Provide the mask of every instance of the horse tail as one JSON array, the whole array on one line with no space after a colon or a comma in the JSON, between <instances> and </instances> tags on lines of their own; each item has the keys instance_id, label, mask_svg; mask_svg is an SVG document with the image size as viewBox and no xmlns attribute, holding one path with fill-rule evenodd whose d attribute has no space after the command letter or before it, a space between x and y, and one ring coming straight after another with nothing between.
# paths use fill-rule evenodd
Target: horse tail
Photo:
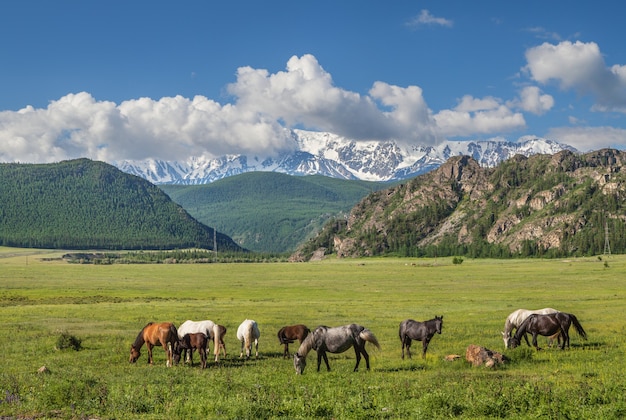
<instances>
[{"instance_id":1,"label":"horse tail","mask_svg":"<svg viewBox=\"0 0 626 420\"><path fill-rule=\"evenodd\" d=\"M294 343L294 340L289 339L286 335L286 328L288 327L284 327L279 330L277 335L280 343L284 345L285 344L290 344Z\"/></svg>"},{"instance_id":2,"label":"horse tail","mask_svg":"<svg viewBox=\"0 0 626 420\"><path fill-rule=\"evenodd\" d=\"M571 314L568 314L571 319L574 326L577 332L583 339L587 339L587 334L578 320L575 315Z\"/></svg>"},{"instance_id":3,"label":"horse tail","mask_svg":"<svg viewBox=\"0 0 626 420\"><path fill-rule=\"evenodd\" d=\"M369 329L365 328L359 334L360 337L367 342L369 342L376 346L381 351L381 347L376 337Z\"/></svg>"},{"instance_id":4,"label":"horse tail","mask_svg":"<svg viewBox=\"0 0 626 420\"><path fill-rule=\"evenodd\" d=\"M286 336L285 338L284 332L286 327L283 327L278 331L277 335L278 341L279 339L280 344L285 344Z\"/></svg>"}]
</instances>

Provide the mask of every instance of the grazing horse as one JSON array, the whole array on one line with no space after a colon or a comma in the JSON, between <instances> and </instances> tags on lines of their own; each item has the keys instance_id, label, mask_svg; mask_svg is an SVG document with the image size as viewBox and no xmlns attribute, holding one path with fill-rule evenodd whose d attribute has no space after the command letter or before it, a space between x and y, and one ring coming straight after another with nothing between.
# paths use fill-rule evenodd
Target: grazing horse
<instances>
[{"instance_id":1,"label":"grazing horse","mask_svg":"<svg viewBox=\"0 0 626 420\"><path fill-rule=\"evenodd\" d=\"M203 333L189 333L184 335L182 339L179 340L178 347L174 353L174 361L177 365L179 361L183 350L188 351L191 366L193 366L193 359L192 355L194 349L198 350L201 360L201 366L203 370L207 365L207 349L208 337Z\"/></svg>"},{"instance_id":2,"label":"grazing horse","mask_svg":"<svg viewBox=\"0 0 626 420\"><path fill-rule=\"evenodd\" d=\"M223 341L223 335L220 335L219 325L210 320L196 321L187 320L178 327L178 336L181 340L186 334L197 333L201 333L205 334L208 340L214 340L214 348L215 362L219 363L220 337ZM188 362L190 357L188 353L187 358Z\"/></svg>"},{"instance_id":3,"label":"grazing horse","mask_svg":"<svg viewBox=\"0 0 626 420\"><path fill-rule=\"evenodd\" d=\"M370 330L362 326L355 324L351 324L332 328L324 326L319 326L312 332L308 336L301 344L296 354L294 354L294 366L297 374L303 374L306 366L306 358L311 349L317 351L317 370L319 373L322 357L324 360L328 371L331 371L326 353L341 353L353 347L355 351L356 359L355 372L357 371L361 358L361 354L365 358L367 370L370 370L369 356L365 349L366 342L370 342L380 349L380 346L376 337Z\"/></svg>"},{"instance_id":4,"label":"grazing horse","mask_svg":"<svg viewBox=\"0 0 626 420\"><path fill-rule=\"evenodd\" d=\"M513 329L518 329L526 318L530 315L535 314L540 314L542 315L556 313L560 311L552 308L542 308L544 309L535 310L519 309L511 313L507 318L505 322L504 331L501 332L505 346L505 348L509 348L509 341ZM550 338L550 342L555 338L559 339L560 335L555 333L556 337L552 336ZM524 338L530 347L530 344L526 335L525 334Z\"/></svg>"},{"instance_id":5,"label":"grazing horse","mask_svg":"<svg viewBox=\"0 0 626 420\"><path fill-rule=\"evenodd\" d=\"M296 324L298 325L285 326L280 329L277 334L280 344L284 344L284 358L289 358L289 350L288 348L289 344L293 343L298 339L301 345L303 341L307 336L311 332L309 328L302 324Z\"/></svg>"},{"instance_id":6,"label":"grazing horse","mask_svg":"<svg viewBox=\"0 0 626 420\"><path fill-rule=\"evenodd\" d=\"M258 357L258 340L260 336L260 332L256 321L247 319L242 322L238 328L237 333L237 337L241 344L241 349L240 358L243 357L244 351L245 347L246 360L250 357L252 350L252 344L254 341L255 347L255 357L259 358Z\"/></svg>"},{"instance_id":7,"label":"grazing horse","mask_svg":"<svg viewBox=\"0 0 626 420\"><path fill-rule=\"evenodd\" d=\"M441 317L435 316L435 318L424 322L420 322L410 319L405 320L400 323L399 331L399 335L402 345L402 359L404 359L405 348L409 358L411 358L410 348L412 340L422 341L423 347L422 358L425 358L428 345L435 333L441 334L443 319L443 314Z\"/></svg>"},{"instance_id":8,"label":"grazing horse","mask_svg":"<svg viewBox=\"0 0 626 420\"><path fill-rule=\"evenodd\" d=\"M178 335L177 330L173 323L169 322L156 323L150 322L140 331L134 343L131 346L129 363L135 363L141 354L140 349L145 342L148 352L148 363L153 364L152 350L153 346L160 344L166 352L167 356L166 366L172 366L173 351L175 350L178 343Z\"/></svg>"},{"instance_id":9,"label":"grazing horse","mask_svg":"<svg viewBox=\"0 0 626 420\"><path fill-rule=\"evenodd\" d=\"M582 338L587 339L586 333L576 317L572 314L557 312L558 313L544 315L534 314L530 315L520 326L513 337L509 338L509 347L514 348L518 346L521 342L521 338L527 333L532 334L532 344L538 351L540 349L537 344L537 335L550 336L559 333L563 336L563 341L560 349L564 349L566 345L569 347L569 327L573 324L577 332Z\"/></svg>"}]
</instances>

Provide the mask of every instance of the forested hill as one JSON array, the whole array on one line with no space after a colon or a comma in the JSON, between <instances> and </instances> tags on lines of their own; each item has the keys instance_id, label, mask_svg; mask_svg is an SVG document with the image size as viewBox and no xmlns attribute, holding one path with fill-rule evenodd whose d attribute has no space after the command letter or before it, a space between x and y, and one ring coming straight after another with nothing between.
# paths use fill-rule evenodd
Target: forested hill
<instances>
[{"instance_id":1,"label":"forested hill","mask_svg":"<svg viewBox=\"0 0 626 420\"><path fill-rule=\"evenodd\" d=\"M0 164L0 244L5 246L80 249L175 249L194 247L213 249L214 231L193 218L182 208L171 200L162 190L143 179L123 172L108 164L84 159L78 159L51 164ZM218 250L243 250L230 237L216 232L215 237Z\"/></svg>"},{"instance_id":2,"label":"forested hill","mask_svg":"<svg viewBox=\"0 0 626 420\"><path fill-rule=\"evenodd\" d=\"M261 252L292 252L305 240L316 233L327 220L340 214L346 214L355 204L369 193L390 186L386 183L338 179L318 175L310 176L295 176L272 172L251 172L225 178L209 184L185 186L177 185L159 185L172 199L181 205L196 219L225 233L246 249Z\"/></svg>"},{"instance_id":3,"label":"forested hill","mask_svg":"<svg viewBox=\"0 0 626 420\"><path fill-rule=\"evenodd\" d=\"M370 194L351 210L349 217L328 223L318 236L305 244L291 259L306 260L318 249L344 256L378 255L431 256L465 255L472 257L548 256L557 257L626 253L626 153L618 150L604 149L584 154L563 151L552 155L516 156L493 168L484 168L468 156L453 157L437 169L395 187Z\"/></svg>"}]
</instances>

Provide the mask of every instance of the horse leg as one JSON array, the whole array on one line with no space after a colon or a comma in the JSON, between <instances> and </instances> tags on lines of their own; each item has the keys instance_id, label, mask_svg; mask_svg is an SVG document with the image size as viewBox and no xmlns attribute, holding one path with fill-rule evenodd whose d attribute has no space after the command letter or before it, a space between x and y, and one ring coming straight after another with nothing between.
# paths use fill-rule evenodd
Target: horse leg
<instances>
[{"instance_id":1,"label":"horse leg","mask_svg":"<svg viewBox=\"0 0 626 420\"><path fill-rule=\"evenodd\" d=\"M255 339L255 356L257 359L259 354L258 351L258 339Z\"/></svg>"},{"instance_id":2,"label":"horse leg","mask_svg":"<svg viewBox=\"0 0 626 420\"><path fill-rule=\"evenodd\" d=\"M331 370L329 364L326 352L325 351L321 351L319 352L318 353L318 365L317 369L318 371L319 372L321 364L321 359L323 358L327 368L327 372Z\"/></svg>"},{"instance_id":3,"label":"horse leg","mask_svg":"<svg viewBox=\"0 0 626 420\"><path fill-rule=\"evenodd\" d=\"M353 371L356 372L358 371L358 367L360 363L361 358L361 354L360 349L358 346L359 345L354 345L355 354L356 358L356 362L355 367ZM369 368L369 362L368 364L368 370Z\"/></svg>"},{"instance_id":4,"label":"horse leg","mask_svg":"<svg viewBox=\"0 0 626 420\"><path fill-rule=\"evenodd\" d=\"M200 356L201 360L201 368L204 369L206 368L207 362L207 352L206 348L204 348L200 347L198 351L199 351Z\"/></svg>"},{"instance_id":5,"label":"horse leg","mask_svg":"<svg viewBox=\"0 0 626 420\"><path fill-rule=\"evenodd\" d=\"M534 347L535 347L537 351L541 350L542 349L538 346L537 337L537 333L533 333L532 336L532 343Z\"/></svg>"},{"instance_id":6,"label":"horse leg","mask_svg":"<svg viewBox=\"0 0 626 420\"><path fill-rule=\"evenodd\" d=\"M561 348L562 350L567 346L569 349L569 336L568 331L564 330L566 329L561 329L561 331L563 335L563 340Z\"/></svg>"},{"instance_id":7,"label":"horse leg","mask_svg":"<svg viewBox=\"0 0 626 420\"><path fill-rule=\"evenodd\" d=\"M402 357L404 360L404 350L406 347L406 353L409 359L411 359L412 358L410 350L410 348L412 341L410 338L405 336L403 343L403 350Z\"/></svg>"},{"instance_id":8,"label":"horse leg","mask_svg":"<svg viewBox=\"0 0 626 420\"><path fill-rule=\"evenodd\" d=\"M531 345L529 342L528 338L526 333L524 333L524 338L528 346L530 347ZM535 345L536 347L536 344L533 340L533 342ZM534 334L533 337L535 337Z\"/></svg>"},{"instance_id":9,"label":"horse leg","mask_svg":"<svg viewBox=\"0 0 626 420\"><path fill-rule=\"evenodd\" d=\"M365 342L362 347L361 352L366 363L366 368L368 371L370 370L369 355L366 350L365 347ZM356 372L356 369L355 370Z\"/></svg>"},{"instance_id":10,"label":"horse leg","mask_svg":"<svg viewBox=\"0 0 626 420\"><path fill-rule=\"evenodd\" d=\"M430 340L429 338L425 338L422 343L423 343L423 346L422 359L425 359L428 346Z\"/></svg>"},{"instance_id":11,"label":"horse leg","mask_svg":"<svg viewBox=\"0 0 626 420\"><path fill-rule=\"evenodd\" d=\"M166 345L163 346L167 356L166 366L169 367L173 366L172 360L173 358L172 351L173 353L171 342L167 342Z\"/></svg>"},{"instance_id":12,"label":"horse leg","mask_svg":"<svg viewBox=\"0 0 626 420\"><path fill-rule=\"evenodd\" d=\"M285 343L284 346L284 358L288 358L289 354L288 345L288 343Z\"/></svg>"}]
</instances>

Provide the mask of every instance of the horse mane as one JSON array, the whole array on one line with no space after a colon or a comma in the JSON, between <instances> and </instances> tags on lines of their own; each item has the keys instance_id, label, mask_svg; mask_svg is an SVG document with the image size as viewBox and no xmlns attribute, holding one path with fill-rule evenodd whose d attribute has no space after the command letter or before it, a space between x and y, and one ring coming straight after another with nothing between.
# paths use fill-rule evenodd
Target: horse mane
<instances>
[{"instance_id":1,"label":"horse mane","mask_svg":"<svg viewBox=\"0 0 626 420\"><path fill-rule=\"evenodd\" d=\"M317 336L321 331L326 332L328 329L328 327L323 325L318 327L309 333L306 338L302 341L297 353L299 355L302 357L306 357L311 350L312 349L317 350L315 347L317 339L316 335Z\"/></svg>"},{"instance_id":2,"label":"horse mane","mask_svg":"<svg viewBox=\"0 0 626 420\"><path fill-rule=\"evenodd\" d=\"M299 347L297 351L297 354L302 357L306 357L313 347L314 347L315 343L315 333L317 330L307 335L307 336L302 342Z\"/></svg>"},{"instance_id":3,"label":"horse mane","mask_svg":"<svg viewBox=\"0 0 626 420\"><path fill-rule=\"evenodd\" d=\"M145 343L144 334L145 329L149 326L153 324L153 322L150 322L144 326L137 336L133 344L132 345L135 349L139 350L144 343Z\"/></svg>"},{"instance_id":4,"label":"horse mane","mask_svg":"<svg viewBox=\"0 0 626 420\"><path fill-rule=\"evenodd\" d=\"M514 337L518 342L521 342L521 338L523 337L526 332L528 325L531 321L531 320L535 319L537 315L535 314L531 314L521 323L517 329L515 334Z\"/></svg>"}]
</instances>

